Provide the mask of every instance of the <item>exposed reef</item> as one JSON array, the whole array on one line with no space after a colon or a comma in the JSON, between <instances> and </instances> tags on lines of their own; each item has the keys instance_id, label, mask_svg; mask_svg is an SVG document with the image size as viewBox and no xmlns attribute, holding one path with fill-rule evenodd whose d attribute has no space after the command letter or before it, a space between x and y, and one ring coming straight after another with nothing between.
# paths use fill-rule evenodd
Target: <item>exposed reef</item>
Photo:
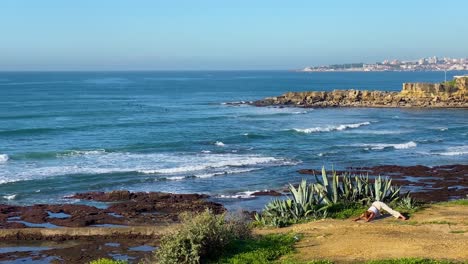
<instances>
[{"instance_id":1,"label":"exposed reef","mask_svg":"<svg viewBox=\"0 0 468 264\"><path fill-rule=\"evenodd\" d=\"M404 83L401 92L354 90L334 90L330 92L323 91L289 92L277 97L270 97L249 103L256 106L287 106L319 108L322 107L400 107L433 108L468 108L468 77L460 76L449 82L441 83Z\"/></svg>"},{"instance_id":2,"label":"exposed reef","mask_svg":"<svg viewBox=\"0 0 468 264\"><path fill-rule=\"evenodd\" d=\"M217 213L225 212L223 205L206 200L207 195L191 194L173 194L153 192L149 193L141 192L134 193L127 191L114 191L109 193L98 192L80 193L68 198L72 199L89 200L109 203L106 208L99 208L87 205L71 204L54 204L48 205L42 204L27 206L20 206L0 204L0 228L6 229L15 228L38 227L52 228L67 227L109 227L142 226L168 224L178 222L178 216L182 211L199 212L208 208Z\"/></svg>"},{"instance_id":3,"label":"exposed reef","mask_svg":"<svg viewBox=\"0 0 468 264\"><path fill-rule=\"evenodd\" d=\"M468 198L468 165L457 164L455 165L449 165L429 167L420 165L412 166L384 165L372 167L351 167L340 173L367 174L371 176L376 176L378 175L391 177L394 183L402 187L407 190L411 190L412 196L420 200L428 202ZM320 170L306 169L297 171L301 174L320 174Z\"/></svg>"}]
</instances>

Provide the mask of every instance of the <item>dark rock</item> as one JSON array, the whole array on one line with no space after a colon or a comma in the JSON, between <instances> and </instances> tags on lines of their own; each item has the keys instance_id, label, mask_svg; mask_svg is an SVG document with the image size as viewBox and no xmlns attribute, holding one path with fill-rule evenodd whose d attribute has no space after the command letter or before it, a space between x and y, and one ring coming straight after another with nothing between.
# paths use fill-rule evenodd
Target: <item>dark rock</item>
<instances>
[{"instance_id":1,"label":"dark rock","mask_svg":"<svg viewBox=\"0 0 468 264\"><path fill-rule=\"evenodd\" d=\"M264 190L266 191L261 191L255 192L251 195L255 196L279 196L283 195L279 192L274 190Z\"/></svg>"},{"instance_id":2,"label":"dark rock","mask_svg":"<svg viewBox=\"0 0 468 264\"><path fill-rule=\"evenodd\" d=\"M94 225L153 225L178 221L178 215L182 212L199 212L209 209L218 214L224 212L225 208L221 204L205 200L210 196L197 194L176 194L153 192L149 193L141 192L134 193L126 191L115 191L107 193L99 192L93 192L76 194L68 198L72 198L105 202L113 202L107 209L100 209L92 206L72 204L18 206L0 205L0 228L19 228L26 227L22 224L7 220L11 217L20 217L20 220L37 224L48 223L64 227L82 227ZM48 212L55 213L64 213L70 215L70 217L62 218L56 218L50 217ZM111 214L117 214L122 217L116 217Z\"/></svg>"}]
</instances>

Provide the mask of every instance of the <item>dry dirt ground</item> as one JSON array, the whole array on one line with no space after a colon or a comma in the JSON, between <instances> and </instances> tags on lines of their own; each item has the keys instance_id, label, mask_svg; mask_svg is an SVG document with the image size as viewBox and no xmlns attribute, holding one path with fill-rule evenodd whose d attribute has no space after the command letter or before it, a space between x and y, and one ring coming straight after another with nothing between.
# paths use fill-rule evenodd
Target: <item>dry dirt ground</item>
<instances>
[{"instance_id":1,"label":"dry dirt ground","mask_svg":"<svg viewBox=\"0 0 468 264\"><path fill-rule=\"evenodd\" d=\"M468 260L468 206L458 205L435 205L415 213L408 221L397 220L392 217L388 217L369 222L355 222L351 220L336 220L330 219L294 225L290 227L278 229L259 230L255 231L260 234L284 232L291 232L303 234L303 238L296 244L296 252L291 258L300 261L323 260L330 260L336 263L352 263L366 260L387 259L414 257L460 261L464 262Z\"/></svg>"}]
</instances>

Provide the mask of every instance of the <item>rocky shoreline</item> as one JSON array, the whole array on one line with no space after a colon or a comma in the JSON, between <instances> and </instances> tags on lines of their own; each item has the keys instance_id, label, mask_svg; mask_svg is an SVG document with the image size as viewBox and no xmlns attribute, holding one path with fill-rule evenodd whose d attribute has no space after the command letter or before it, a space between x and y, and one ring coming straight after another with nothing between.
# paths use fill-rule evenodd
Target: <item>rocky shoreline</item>
<instances>
[{"instance_id":1,"label":"rocky shoreline","mask_svg":"<svg viewBox=\"0 0 468 264\"><path fill-rule=\"evenodd\" d=\"M154 192L148 193L143 192L114 191L110 192L90 192L76 194L66 198L103 203L98 207L80 204L39 204L27 206L0 204L0 261L22 261L27 262L44 261L40 263L87 263L93 259L109 257L137 262L142 259L151 255L158 245L160 236L174 227L179 222L179 214L183 212L199 212L209 209L216 213L221 213L225 211L224 205L207 200L210 196L197 194L175 194Z\"/></svg>"},{"instance_id":2,"label":"rocky shoreline","mask_svg":"<svg viewBox=\"0 0 468 264\"><path fill-rule=\"evenodd\" d=\"M438 202L456 199L464 199L468 198L468 165L456 164L454 165L448 165L429 167L420 165L412 166L385 165L370 167L351 167L346 170L338 173L349 173L358 175L383 176L391 177L392 181L397 185L402 187L402 189L411 191L413 197L421 201L428 202ZM321 175L320 169L303 169L298 171L300 174Z\"/></svg>"},{"instance_id":3,"label":"rocky shoreline","mask_svg":"<svg viewBox=\"0 0 468 264\"><path fill-rule=\"evenodd\" d=\"M127 191L113 191L108 193L100 192L89 192L76 194L66 198L73 199L86 200L104 203L105 208L98 208L94 206L78 204L40 204L28 206L20 206L0 204L0 228L5 229L35 227L53 228L68 227L114 227L145 226L166 225L178 222L178 215L183 212L201 212L208 208L216 213L222 213L226 209L220 204L206 200L210 196L198 194L176 194L153 192L150 193L140 192L135 193Z\"/></svg>"},{"instance_id":4,"label":"rocky shoreline","mask_svg":"<svg viewBox=\"0 0 468 264\"><path fill-rule=\"evenodd\" d=\"M247 103L256 106L289 106L311 108L336 107L380 107L395 108L399 107L406 108L468 108L468 77L462 76L456 78L450 82L442 83L404 83L401 92L348 90L336 90L329 92L323 91L289 92L277 97L270 97L260 100Z\"/></svg>"},{"instance_id":5,"label":"rocky shoreline","mask_svg":"<svg viewBox=\"0 0 468 264\"><path fill-rule=\"evenodd\" d=\"M46 260L52 263L86 263L96 258L105 257L119 258L137 262L151 255L158 245L160 236L173 228L178 222L178 215L183 212L199 212L208 208L219 214L226 211L224 205L209 200L210 196L198 194L176 194L153 192L152 193L123 191L77 193L67 198L100 203L106 206L101 207L79 204L42 204L26 206L0 204L0 261L16 261L20 259L35 260ZM356 167L346 168L348 173L390 176L394 183L412 191L412 196L425 202L444 201L468 197L468 165L455 164L435 167L386 165L370 167ZM251 194L255 196L267 196L271 197L285 195L283 190L266 190ZM321 174L320 169L304 169L297 172L301 174Z\"/></svg>"}]
</instances>

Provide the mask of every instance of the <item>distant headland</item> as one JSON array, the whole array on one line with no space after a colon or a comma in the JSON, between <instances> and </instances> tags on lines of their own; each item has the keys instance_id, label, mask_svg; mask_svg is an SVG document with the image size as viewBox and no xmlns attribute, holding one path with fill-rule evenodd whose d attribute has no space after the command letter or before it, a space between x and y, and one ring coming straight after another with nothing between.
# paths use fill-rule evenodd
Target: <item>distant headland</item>
<instances>
[{"instance_id":1,"label":"distant headland","mask_svg":"<svg viewBox=\"0 0 468 264\"><path fill-rule=\"evenodd\" d=\"M354 90L334 90L329 92L323 91L289 92L277 97L270 97L257 101L249 102L249 104L257 106L286 106L318 108L323 107L392 107L439 108L468 108L468 76L457 76L451 81L440 83L403 83L402 92Z\"/></svg>"},{"instance_id":2,"label":"distant headland","mask_svg":"<svg viewBox=\"0 0 468 264\"><path fill-rule=\"evenodd\" d=\"M405 61L401 60L384 60L383 62L369 63L357 63L337 64L318 66L314 66L306 67L296 71L303 72L331 72L336 71L340 72L345 71L371 72L392 71L451 71L468 70L468 58L448 58L446 57L441 59L435 56L427 58L421 58L417 60L409 60Z\"/></svg>"}]
</instances>

